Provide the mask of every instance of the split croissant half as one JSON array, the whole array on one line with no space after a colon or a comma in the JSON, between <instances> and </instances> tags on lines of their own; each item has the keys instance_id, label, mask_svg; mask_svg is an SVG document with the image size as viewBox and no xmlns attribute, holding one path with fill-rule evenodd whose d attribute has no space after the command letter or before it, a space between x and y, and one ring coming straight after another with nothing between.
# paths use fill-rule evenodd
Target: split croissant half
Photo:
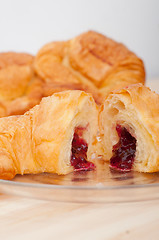
<instances>
[{"instance_id":1,"label":"split croissant half","mask_svg":"<svg viewBox=\"0 0 159 240\"><path fill-rule=\"evenodd\" d=\"M23 115L6 117L0 119L0 179L12 179L17 174L23 174L47 172L61 174L67 174L75 169L77 171L83 169L94 169L94 164L90 162L94 141L97 133L98 117L97 107L91 95L81 91L77 91L66 91L54 94L53 96L42 99L41 103Z\"/></svg>"},{"instance_id":2,"label":"split croissant half","mask_svg":"<svg viewBox=\"0 0 159 240\"><path fill-rule=\"evenodd\" d=\"M102 136L103 149L104 153L104 158L110 161L110 166L115 169L123 171L129 171L133 169L140 172L155 172L159 171L159 95L151 91L149 88L145 87L141 84L136 84L123 89L112 92L108 97L102 106L100 112L100 128Z\"/></svg>"}]
</instances>

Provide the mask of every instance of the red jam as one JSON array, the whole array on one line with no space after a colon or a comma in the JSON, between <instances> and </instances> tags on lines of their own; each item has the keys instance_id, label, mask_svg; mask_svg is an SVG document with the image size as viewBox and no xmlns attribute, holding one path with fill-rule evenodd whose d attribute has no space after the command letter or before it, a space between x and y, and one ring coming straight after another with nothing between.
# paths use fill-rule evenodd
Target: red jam
<instances>
[{"instance_id":1,"label":"red jam","mask_svg":"<svg viewBox=\"0 0 159 240\"><path fill-rule=\"evenodd\" d=\"M136 149L136 139L128 132L126 128L120 126L120 125L116 125L116 130L120 139L119 138L119 142L115 145L113 147L113 155L111 159L110 160L110 167L120 171L130 171L132 168L134 161Z\"/></svg>"},{"instance_id":2,"label":"red jam","mask_svg":"<svg viewBox=\"0 0 159 240\"><path fill-rule=\"evenodd\" d=\"M72 142L72 151L71 162L71 166L73 166L75 170L75 171L86 170L91 170L95 169L95 165L91 162L88 162L87 159L87 155L88 145L84 139L82 137L81 130L80 132L78 128L75 131L74 136Z\"/></svg>"}]
</instances>

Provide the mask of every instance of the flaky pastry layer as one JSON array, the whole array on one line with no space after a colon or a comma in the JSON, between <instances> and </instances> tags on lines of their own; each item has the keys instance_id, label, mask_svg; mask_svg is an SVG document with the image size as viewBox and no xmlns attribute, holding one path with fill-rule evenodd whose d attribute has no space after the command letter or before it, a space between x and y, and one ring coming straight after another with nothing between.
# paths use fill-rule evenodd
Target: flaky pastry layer
<instances>
[{"instance_id":1,"label":"flaky pastry layer","mask_svg":"<svg viewBox=\"0 0 159 240\"><path fill-rule=\"evenodd\" d=\"M93 152L95 139L97 134L98 114L97 107L91 95L81 91L64 91L42 99L41 103L30 110L23 115L19 116L13 116L2 118L0 120L0 179L12 179L17 174L23 174L47 172L51 173L66 174L74 170L70 163L72 142L75 130L77 127L84 129L83 138L88 143L87 159L90 160Z\"/></svg>"},{"instance_id":2,"label":"flaky pastry layer","mask_svg":"<svg viewBox=\"0 0 159 240\"><path fill-rule=\"evenodd\" d=\"M141 84L136 84L123 89L112 92L107 98L104 103L101 107L99 119L99 124L100 128L103 147L104 157L106 160L110 160L113 154L113 146L117 146L118 140L119 142L119 137L116 130L116 126L120 126L125 128L136 140L136 149L134 162L133 169L140 172L155 172L159 171L159 134L158 136L159 128L159 95L151 91L149 88L145 87Z\"/></svg>"}]
</instances>

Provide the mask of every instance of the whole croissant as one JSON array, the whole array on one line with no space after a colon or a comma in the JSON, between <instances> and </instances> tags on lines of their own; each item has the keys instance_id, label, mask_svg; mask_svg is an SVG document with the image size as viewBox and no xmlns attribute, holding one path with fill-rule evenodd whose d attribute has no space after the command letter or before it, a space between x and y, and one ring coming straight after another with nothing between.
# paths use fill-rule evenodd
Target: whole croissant
<instances>
[{"instance_id":1,"label":"whole croissant","mask_svg":"<svg viewBox=\"0 0 159 240\"><path fill-rule=\"evenodd\" d=\"M98 104L101 104L109 92L115 89L121 88L131 84L140 82L144 83L145 79L145 75L143 62L135 54L130 51L123 45L112 40L97 32L89 31L78 36L68 41L58 42L53 42L46 45L39 51L35 58L29 54L12 52L0 53L0 117L19 114L22 114L35 105L38 104L43 96L49 96L56 92L67 90L82 90L91 93Z\"/></svg>"},{"instance_id":2,"label":"whole croissant","mask_svg":"<svg viewBox=\"0 0 159 240\"><path fill-rule=\"evenodd\" d=\"M93 94L96 102L100 104L110 91L136 83L145 83L145 74L143 62L135 54L130 51L122 44L118 43L103 35L93 31L89 31L78 36L68 41L52 42L41 48L35 58L34 67L37 74L39 76L45 81L44 90L44 95L47 96L55 92L70 89L80 89Z\"/></svg>"},{"instance_id":3,"label":"whole croissant","mask_svg":"<svg viewBox=\"0 0 159 240\"><path fill-rule=\"evenodd\" d=\"M42 84L43 86L42 80L36 76L33 70L33 65L34 57L29 54L23 53L7 52L5 53L0 53L0 117L11 115L22 114L28 110L35 105L39 103L43 95L43 89Z\"/></svg>"}]
</instances>

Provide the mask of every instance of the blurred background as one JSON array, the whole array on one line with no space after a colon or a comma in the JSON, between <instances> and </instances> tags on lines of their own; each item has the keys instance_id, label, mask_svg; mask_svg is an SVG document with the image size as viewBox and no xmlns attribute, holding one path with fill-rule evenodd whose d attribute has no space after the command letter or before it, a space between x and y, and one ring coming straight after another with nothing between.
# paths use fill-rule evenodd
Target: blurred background
<instances>
[{"instance_id":1,"label":"blurred background","mask_svg":"<svg viewBox=\"0 0 159 240\"><path fill-rule=\"evenodd\" d=\"M130 49L143 59L146 67L147 78L155 78L159 77L159 0L35 0L29 1L23 0L0 0L0 28L1 32L0 37L0 51L17 51L28 52L34 54L40 49L42 45L55 40L67 40L87 30L95 30L108 36L115 40L123 43Z\"/></svg>"}]
</instances>

